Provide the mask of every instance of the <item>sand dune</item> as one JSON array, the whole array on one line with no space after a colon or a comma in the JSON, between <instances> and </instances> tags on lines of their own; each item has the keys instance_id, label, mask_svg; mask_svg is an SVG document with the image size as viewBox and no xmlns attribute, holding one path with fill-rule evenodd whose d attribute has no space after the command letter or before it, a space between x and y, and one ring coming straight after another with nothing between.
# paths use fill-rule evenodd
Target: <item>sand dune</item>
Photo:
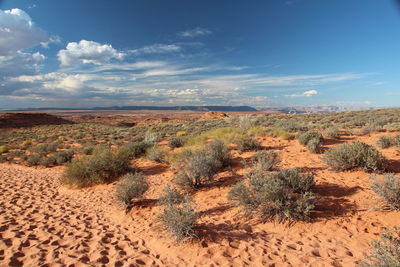
<instances>
[{"instance_id":1,"label":"sand dune","mask_svg":"<svg viewBox=\"0 0 400 267\"><path fill-rule=\"evenodd\" d=\"M241 176L245 171L239 163L237 151L232 154L235 159L234 172L221 172L214 184L200 189L192 195L200 216L196 229L199 239L182 244L174 244L171 238L158 230L154 218L161 209L156 200L166 183L172 180L175 171L165 165L151 162L143 159L135 160L135 164L148 176L150 189L145 196L145 200L137 203L128 215L117 207L114 198L115 184L97 186L82 190L72 190L59 186L58 179L63 168L37 169L7 164L0 164L0 266L88 266L279 266L357 266L369 251L369 244L384 228L399 223L400 212L376 210L382 203L370 189L370 175L361 171L335 173L328 170L321 161L321 155L308 153L296 140L287 141L267 137L263 139L263 145L279 151L282 161L279 167L301 167L315 174L317 185L313 190L321 196L312 222L291 224L260 223L257 219L246 220L239 209L230 205L226 197L228 190ZM398 162L399 156L394 148L383 151L387 157ZM371 144L376 136L357 138ZM240 157L249 157L252 153L244 153ZM398 171L394 164L391 171Z\"/></svg>"}]
</instances>

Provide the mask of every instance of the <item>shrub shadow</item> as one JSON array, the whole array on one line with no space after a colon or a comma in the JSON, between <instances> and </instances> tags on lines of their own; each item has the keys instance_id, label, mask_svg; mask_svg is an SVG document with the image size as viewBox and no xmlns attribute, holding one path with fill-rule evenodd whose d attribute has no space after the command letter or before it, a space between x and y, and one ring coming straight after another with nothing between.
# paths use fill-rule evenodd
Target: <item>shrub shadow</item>
<instances>
[{"instance_id":1,"label":"shrub shadow","mask_svg":"<svg viewBox=\"0 0 400 267\"><path fill-rule=\"evenodd\" d=\"M165 172L169 167L166 165L157 164L147 167L143 168L142 166L140 169L145 175L157 175Z\"/></svg>"},{"instance_id":2,"label":"shrub shadow","mask_svg":"<svg viewBox=\"0 0 400 267\"><path fill-rule=\"evenodd\" d=\"M396 160L389 160L389 163L388 172L395 173L400 173L400 161Z\"/></svg>"},{"instance_id":3,"label":"shrub shadow","mask_svg":"<svg viewBox=\"0 0 400 267\"><path fill-rule=\"evenodd\" d=\"M344 187L336 184L328 183L322 183L314 186L313 190L319 197L315 207L315 212L312 217L313 220L333 218L341 217L350 214L354 214L356 211L356 205L352 202L345 198L356 193L361 187L357 186L353 187Z\"/></svg>"}]
</instances>

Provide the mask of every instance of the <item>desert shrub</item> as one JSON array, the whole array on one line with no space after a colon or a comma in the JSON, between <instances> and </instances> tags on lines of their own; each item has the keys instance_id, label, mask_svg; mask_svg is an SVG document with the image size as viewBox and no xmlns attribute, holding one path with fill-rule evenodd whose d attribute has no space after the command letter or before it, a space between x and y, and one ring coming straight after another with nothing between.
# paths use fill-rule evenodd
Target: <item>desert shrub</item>
<instances>
[{"instance_id":1,"label":"desert shrub","mask_svg":"<svg viewBox=\"0 0 400 267\"><path fill-rule=\"evenodd\" d=\"M327 138L328 137L336 139L340 137L340 132L338 128L336 127L331 127L327 128L324 132L324 134Z\"/></svg>"},{"instance_id":2,"label":"desert shrub","mask_svg":"<svg viewBox=\"0 0 400 267\"><path fill-rule=\"evenodd\" d=\"M280 121L279 121L274 124L274 128L282 129L283 130L289 132L307 131L308 129L308 127L302 124L301 124L294 120L282 120Z\"/></svg>"},{"instance_id":3,"label":"desert shrub","mask_svg":"<svg viewBox=\"0 0 400 267\"><path fill-rule=\"evenodd\" d=\"M377 150L373 147L367 144L357 141L350 144L346 143L333 148L325 152L323 159L326 164L334 170L338 171L342 171L354 169L362 169L368 172L376 172L385 171L388 165L388 160Z\"/></svg>"},{"instance_id":4,"label":"desert shrub","mask_svg":"<svg viewBox=\"0 0 400 267\"><path fill-rule=\"evenodd\" d=\"M317 132L303 132L305 133L301 133L297 136L297 140L298 138L300 144L305 145L307 145L310 140L315 139L322 141L323 139L321 133Z\"/></svg>"},{"instance_id":5,"label":"desert shrub","mask_svg":"<svg viewBox=\"0 0 400 267\"><path fill-rule=\"evenodd\" d=\"M0 156L0 163L3 163L7 161L7 158L1 155Z\"/></svg>"},{"instance_id":6,"label":"desert shrub","mask_svg":"<svg viewBox=\"0 0 400 267\"><path fill-rule=\"evenodd\" d=\"M382 127L379 126L374 124L370 124L368 125L363 127L358 134L361 135L366 135L371 133L378 132L382 130Z\"/></svg>"},{"instance_id":7,"label":"desert shrub","mask_svg":"<svg viewBox=\"0 0 400 267\"><path fill-rule=\"evenodd\" d=\"M93 152L95 148L94 146L85 146L84 148L83 146L82 153L86 155L91 155Z\"/></svg>"},{"instance_id":8,"label":"desert shrub","mask_svg":"<svg viewBox=\"0 0 400 267\"><path fill-rule=\"evenodd\" d=\"M190 204L187 202L180 205L167 205L163 212L159 214L157 219L161 224L161 226L173 236L175 240L179 242L189 238L197 237L193 231L198 215L194 210Z\"/></svg>"},{"instance_id":9,"label":"desert shrub","mask_svg":"<svg viewBox=\"0 0 400 267\"><path fill-rule=\"evenodd\" d=\"M168 146L173 149L174 148L182 147L184 144L186 140L187 139L183 136L171 136L168 141Z\"/></svg>"},{"instance_id":10,"label":"desert shrub","mask_svg":"<svg viewBox=\"0 0 400 267\"><path fill-rule=\"evenodd\" d=\"M0 148L0 154L1 154L5 153L9 151L9 148L5 145L1 145Z\"/></svg>"},{"instance_id":11,"label":"desert shrub","mask_svg":"<svg viewBox=\"0 0 400 267\"><path fill-rule=\"evenodd\" d=\"M26 140L22 142L21 145L23 147L27 147L31 145L32 143L32 141L30 140Z\"/></svg>"},{"instance_id":12,"label":"desert shrub","mask_svg":"<svg viewBox=\"0 0 400 267\"><path fill-rule=\"evenodd\" d=\"M163 137L163 134L159 132L149 131L148 131L145 133L144 142L149 143L153 143L161 141Z\"/></svg>"},{"instance_id":13,"label":"desert shrub","mask_svg":"<svg viewBox=\"0 0 400 267\"><path fill-rule=\"evenodd\" d=\"M55 157L56 156L50 155L47 156L42 158L41 159L39 163L41 165L45 167L48 167L57 165L57 161Z\"/></svg>"},{"instance_id":14,"label":"desert shrub","mask_svg":"<svg viewBox=\"0 0 400 267\"><path fill-rule=\"evenodd\" d=\"M29 156L28 154L25 161L28 166L34 166L38 165L41 159L40 155L36 154L30 154Z\"/></svg>"},{"instance_id":15,"label":"desert shrub","mask_svg":"<svg viewBox=\"0 0 400 267\"><path fill-rule=\"evenodd\" d=\"M294 136L288 132L282 129L276 128L269 130L269 135L273 137L281 138L285 140L290 140L294 138Z\"/></svg>"},{"instance_id":16,"label":"desert shrub","mask_svg":"<svg viewBox=\"0 0 400 267\"><path fill-rule=\"evenodd\" d=\"M247 151L251 151L258 150L261 146L259 142L254 137L248 136L242 136L244 137L237 138L234 142L237 146L238 151L241 153Z\"/></svg>"},{"instance_id":17,"label":"desert shrub","mask_svg":"<svg viewBox=\"0 0 400 267\"><path fill-rule=\"evenodd\" d=\"M243 131L241 129L229 127L225 127L223 128L219 128L203 132L201 134L190 136L185 144L185 146L202 146L208 142L208 140L213 139L219 139L227 142L231 142L237 138L244 135Z\"/></svg>"},{"instance_id":18,"label":"desert shrub","mask_svg":"<svg viewBox=\"0 0 400 267\"><path fill-rule=\"evenodd\" d=\"M156 145L154 145L147 150L146 155L147 159L157 162L163 162L164 160L165 152L163 149Z\"/></svg>"},{"instance_id":19,"label":"desert shrub","mask_svg":"<svg viewBox=\"0 0 400 267\"><path fill-rule=\"evenodd\" d=\"M239 116L237 119L237 123L239 128L243 130L247 130L252 127L256 125L257 121L257 117L250 115L242 115L244 116Z\"/></svg>"},{"instance_id":20,"label":"desert shrub","mask_svg":"<svg viewBox=\"0 0 400 267\"><path fill-rule=\"evenodd\" d=\"M379 136L376 142L376 144L378 147L383 149L388 148L394 145L394 139L388 136Z\"/></svg>"},{"instance_id":21,"label":"desert shrub","mask_svg":"<svg viewBox=\"0 0 400 267\"><path fill-rule=\"evenodd\" d=\"M389 174L384 177L383 181L379 181L379 180L375 178L372 184L372 189L386 201L395 209L400 210L400 176L396 176L393 174Z\"/></svg>"},{"instance_id":22,"label":"desert shrub","mask_svg":"<svg viewBox=\"0 0 400 267\"><path fill-rule=\"evenodd\" d=\"M52 153L55 158L58 165L69 162L71 161L75 153L73 149L69 149L69 150Z\"/></svg>"},{"instance_id":23,"label":"desert shrub","mask_svg":"<svg viewBox=\"0 0 400 267\"><path fill-rule=\"evenodd\" d=\"M171 206L180 204L184 202L185 198L185 196L180 193L176 188L170 187L168 184L165 188L164 193L160 196L159 201L160 204L162 205Z\"/></svg>"},{"instance_id":24,"label":"desert shrub","mask_svg":"<svg viewBox=\"0 0 400 267\"><path fill-rule=\"evenodd\" d=\"M293 168L291 169L283 169L276 173L272 173L268 176L271 177L275 177L285 182L286 185L290 186L293 190L294 193L304 193L309 192L314 185L315 184L313 175L309 174L301 173L299 168Z\"/></svg>"},{"instance_id":25,"label":"desert shrub","mask_svg":"<svg viewBox=\"0 0 400 267\"><path fill-rule=\"evenodd\" d=\"M299 175L296 171L286 170L276 174L264 175L254 175L250 177L247 183L241 182L232 187L228 194L228 199L238 205L243 207L248 215L257 214L264 219L274 219L281 222L287 219L295 221L300 220L308 220L315 207L315 196L310 190L309 185L311 184L308 177Z\"/></svg>"},{"instance_id":26,"label":"desert shrub","mask_svg":"<svg viewBox=\"0 0 400 267\"><path fill-rule=\"evenodd\" d=\"M251 171L246 175L246 176L250 177L254 175L259 175L272 170L276 167L276 165L280 163L280 159L278 154L274 151L270 150L264 150L262 151L258 151L255 155L255 159L253 162Z\"/></svg>"},{"instance_id":27,"label":"desert shrub","mask_svg":"<svg viewBox=\"0 0 400 267\"><path fill-rule=\"evenodd\" d=\"M49 153L54 152L56 151L59 145L59 143L55 142L51 143L48 144L46 143L39 144L32 148L32 151L40 154L44 154L44 155Z\"/></svg>"},{"instance_id":28,"label":"desert shrub","mask_svg":"<svg viewBox=\"0 0 400 267\"><path fill-rule=\"evenodd\" d=\"M151 143L143 142L139 142L135 143L129 143L125 145L120 149L124 151L129 155L129 157L132 159L142 155L145 154L147 149L152 145Z\"/></svg>"},{"instance_id":29,"label":"desert shrub","mask_svg":"<svg viewBox=\"0 0 400 267\"><path fill-rule=\"evenodd\" d=\"M127 207L130 205L132 199L139 198L148 190L149 186L143 173L128 173L123 176L121 181L116 187L116 197L118 201Z\"/></svg>"},{"instance_id":30,"label":"desert shrub","mask_svg":"<svg viewBox=\"0 0 400 267\"><path fill-rule=\"evenodd\" d=\"M393 132L400 131L400 123L398 122L396 123L391 123L384 126L383 129L384 129L389 132Z\"/></svg>"},{"instance_id":31,"label":"desert shrub","mask_svg":"<svg viewBox=\"0 0 400 267\"><path fill-rule=\"evenodd\" d=\"M121 175L128 172L130 169L130 162L129 155L125 152L120 150L116 153L113 153L110 148L104 147L95 149L92 156L86 156L68 163L65 169L61 180L62 183L72 185L78 187L84 187L102 183L108 183L114 180Z\"/></svg>"},{"instance_id":32,"label":"desert shrub","mask_svg":"<svg viewBox=\"0 0 400 267\"><path fill-rule=\"evenodd\" d=\"M198 187L206 182L212 181L216 173L229 163L229 157L227 149L223 142L219 140L215 140L209 144L202 150L193 151L188 153L187 157L184 162L184 166L175 178L175 183L179 186L185 188L191 187L192 188Z\"/></svg>"},{"instance_id":33,"label":"desert shrub","mask_svg":"<svg viewBox=\"0 0 400 267\"><path fill-rule=\"evenodd\" d=\"M400 135L397 135L393 137L393 145L398 146L400 146Z\"/></svg>"},{"instance_id":34,"label":"desert shrub","mask_svg":"<svg viewBox=\"0 0 400 267\"><path fill-rule=\"evenodd\" d=\"M372 263L367 264L363 264L366 266L377 267L396 267L400 266L400 226L396 226L392 229L386 229L380 234L380 239L372 242L372 254L368 257Z\"/></svg>"},{"instance_id":35,"label":"desert shrub","mask_svg":"<svg viewBox=\"0 0 400 267\"><path fill-rule=\"evenodd\" d=\"M305 133L300 133L297 137L299 141L299 143L306 146L311 152L315 153L319 153L321 150L321 146L323 141L323 137L321 133L317 132L303 132Z\"/></svg>"}]
</instances>

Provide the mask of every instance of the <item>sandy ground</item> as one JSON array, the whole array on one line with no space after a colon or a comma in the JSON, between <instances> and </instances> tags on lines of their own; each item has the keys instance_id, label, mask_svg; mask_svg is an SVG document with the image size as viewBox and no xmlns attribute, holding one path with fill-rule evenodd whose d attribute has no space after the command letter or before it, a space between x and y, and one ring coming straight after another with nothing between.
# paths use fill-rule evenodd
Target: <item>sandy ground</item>
<instances>
[{"instance_id":1,"label":"sandy ground","mask_svg":"<svg viewBox=\"0 0 400 267\"><path fill-rule=\"evenodd\" d=\"M249 158L253 153L238 154L235 150L232 154L234 159L233 172L222 172L214 183L199 190L192 195L200 216L196 229L199 239L183 244L174 244L171 238L159 231L154 219L161 209L156 200L166 184L172 180L175 172L167 166L140 159L134 162L147 176L151 185L145 200L138 203L127 216L117 206L114 199L115 184L104 185L82 190L72 190L61 187L57 181L63 168L37 169L0 163L0 266L172 266L357 266L369 251L369 243L376 238L383 229L400 223L400 212L376 210L384 204L370 189L370 174L360 171L334 173L321 162L321 155L310 153L295 140L288 141L265 137L261 140L264 147L275 149L283 159L280 168L299 167L315 174L317 184L313 190L321 196L312 222L290 224L261 223L256 219L246 220L238 207L231 206L227 200L227 193L232 185L241 179L245 171L240 163L242 158ZM400 173L400 156L396 147L381 150L391 162L390 171ZM372 145L380 133L356 138ZM337 145L338 141L328 140L326 148ZM357 137L351 137L341 141L351 141Z\"/></svg>"}]
</instances>

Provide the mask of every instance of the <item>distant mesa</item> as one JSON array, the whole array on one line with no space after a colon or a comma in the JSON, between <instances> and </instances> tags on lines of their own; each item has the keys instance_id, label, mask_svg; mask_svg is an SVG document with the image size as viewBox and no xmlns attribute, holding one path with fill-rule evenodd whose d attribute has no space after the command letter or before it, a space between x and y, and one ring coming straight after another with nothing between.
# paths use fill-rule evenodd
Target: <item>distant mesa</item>
<instances>
[{"instance_id":1,"label":"distant mesa","mask_svg":"<svg viewBox=\"0 0 400 267\"><path fill-rule=\"evenodd\" d=\"M43 113L5 113L0 115L0 128L7 128L24 127L28 127L38 125L53 125L66 124L70 124L73 122L49 114Z\"/></svg>"}]
</instances>

